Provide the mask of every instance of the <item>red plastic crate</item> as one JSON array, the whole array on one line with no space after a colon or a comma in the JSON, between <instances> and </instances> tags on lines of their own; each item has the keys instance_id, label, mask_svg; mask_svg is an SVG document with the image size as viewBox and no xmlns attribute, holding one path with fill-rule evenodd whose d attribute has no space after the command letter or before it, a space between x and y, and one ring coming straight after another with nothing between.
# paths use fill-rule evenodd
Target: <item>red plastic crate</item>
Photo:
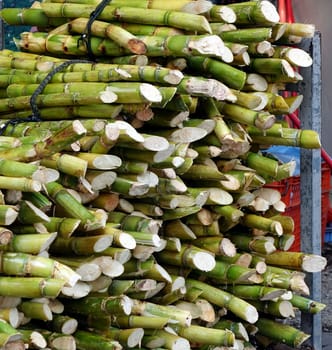
<instances>
[{"instance_id":1,"label":"red plastic crate","mask_svg":"<svg viewBox=\"0 0 332 350\"><path fill-rule=\"evenodd\" d=\"M267 184L266 187L277 189L281 194L281 199L286 204L286 208L284 215L292 217L294 221L294 229L295 241L289 251L300 251L301 247L301 216L300 209L301 205L300 182L300 176L295 176L285 180ZM323 244L325 239L324 235L325 235L326 226L328 222L328 218L330 206L330 194L331 170L326 163L322 163L321 173L322 171L321 186L321 221L322 243Z\"/></svg>"}]
</instances>

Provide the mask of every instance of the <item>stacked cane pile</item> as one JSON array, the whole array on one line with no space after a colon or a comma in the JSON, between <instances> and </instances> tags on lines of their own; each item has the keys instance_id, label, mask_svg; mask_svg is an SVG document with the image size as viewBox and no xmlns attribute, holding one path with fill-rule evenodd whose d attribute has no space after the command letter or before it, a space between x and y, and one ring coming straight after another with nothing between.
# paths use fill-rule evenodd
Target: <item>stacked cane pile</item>
<instances>
[{"instance_id":1,"label":"stacked cane pile","mask_svg":"<svg viewBox=\"0 0 332 350\"><path fill-rule=\"evenodd\" d=\"M326 306L309 298L310 292L304 280L306 274L323 270L327 261L321 256L289 251L294 240L292 218L284 215L285 207L278 192L263 185L293 176L294 162L282 164L262 152L271 144L320 149L319 135L311 130L295 129L284 123L282 115L296 111L303 96L286 96L288 86L302 80L300 70L312 65L310 54L294 46L303 39L314 34L314 25L280 23L278 13L271 3L263 0L221 5L202 0L193 1L95 0L45 0L26 9L6 8L1 11L1 18L10 25L28 25L34 28L15 39L18 51L1 50L0 55L0 117L2 126L0 140L0 221L1 275L0 344L3 349L164 349L181 350L254 349L258 343L265 347L274 342L283 342L293 347L299 346L310 336L282 321L294 317L295 311L318 313Z\"/></svg>"}]
</instances>

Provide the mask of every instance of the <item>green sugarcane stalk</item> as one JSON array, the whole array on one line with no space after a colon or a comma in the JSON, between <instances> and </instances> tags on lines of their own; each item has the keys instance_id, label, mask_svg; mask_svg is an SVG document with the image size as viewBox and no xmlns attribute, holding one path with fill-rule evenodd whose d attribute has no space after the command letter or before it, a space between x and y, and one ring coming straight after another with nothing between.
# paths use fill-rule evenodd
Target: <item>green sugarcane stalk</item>
<instances>
[{"instance_id":1,"label":"green sugarcane stalk","mask_svg":"<svg viewBox=\"0 0 332 350\"><path fill-rule=\"evenodd\" d=\"M71 236L73 237L67 238L57 237L50 247L50 252L57 254L62 254L69 255L73 254L80 255L90 255L96 253L101 252L108 247L111 246L113 237L110 235L98 235L94 236L78 237Z\"/></svg>"},{"instance_id":2,"label":"green sugarcane stalk","mask_svg":"<svg viewBox=\"0 0 332 350\"><path fill-rule=\"evenodd\" d=\"M297 292L304 295L309 295L309 289L304 280L304 275L299 272L288 270L284 268L283 269L268 265L265 273L262 274L264 279L264 283L269 286L279 288L289 289L292 291Z\"/></svg>"},{"instance_id":3,"label":"green sugarcane stalk","mask_svg":"<svg viewBox=\"0 0 332 350\"><path fill-rule=\"evenodd\" d=\"M132 259L123 265L125 269L123 276L130 277L141 277L154 279L157 281L171 283L171 278L168 272L159 264L151 258L144 261L139 261L141 260L136 261Z\"/></svg>"},{"instance_id":4,"label":"green sugarcane stalk","mask_svg":"<svg viewBox=\"0 0 332 350\"><path fill-rule=\"evenodd\" d=\"M235 24L250 24L267 25L271 25L276 24L279 20L279 15L275 6L271 3L267 1L258 1L260 2L252 1L246 1L248 2L241 3L229 4L228 6L234 11L236 15L236 19Z\"/></svg>"},{"instance_id":5,"label":"green sugarcane stalk","mask_svg":"<svg viewBox=\"0 0 332 350\"><path fill-rule=\"evenodd\" d=\"M53 316L51 310L47 304L45 303L38 302L34 301L23 301L18 307L19 311L23 312L26 317L33 319L45 321L51 321Z\"/></svg>"},{"instance_id":6,"label":"green sugarcane stalk","mask_svg":"<svg viewBox=\"0 0 332 350\"><path fill-rule=\"evenodd\" d=\"M186 279L186 286L189 288L195 288L199 289L203 291L201 297L216 305L221 307L225 307L234 313L234 314L250 323L255 323L258 318L258 314L255 308L243 300L238 298L227 292L202 282L196 280L190 279Z\"/></svg>"},{"instance_id":7,"label":"green sugarcane stalk","mask_svg":"<svg viewBox=\"0 0 332 350\"><path fill-rule=\"evenodd\" d=\"M119 350L123 347L116 341L110 340L108 337L88 331L78 330L73 335L73 336L77 345L79 349L85 350L98 350L96 349L105 350Z\"/></svg>"},{"instance_id":8,"label":"green sugarcane stalk","mask_svg":"<svg viewBox=\"0 0 332 350\"><path fill-rule=\"evenodd\" d=\"M2 347L9 346L13 343L18 342L22 339L22 335L18 332L18 330L13 327L7 322L1 319L0 324L0 334L1 334L0 338L0 342Z\"/></svg>"},{"instance_id":9,"label":"green sugarcane stalk","mask_svg":"<svg viewBox=\"0 0 332 350\"><path fill-rule=\"evenodd\" d=\"M38 233L36 234L26 234L14 235L12 239L9 244L4 246L0 246L1 250L13 252L20 252L28 254L38 254L49 249L50 244L54 241L56 237L56 233Z\"/></svg>"},{"instance_id":10,"label":"green sugarcane stalk","mask_svg":"<svg viewBox=\"0 0 332 350\"><path fill-rule=\"evenodd\" d=\"M0 187L3 189L20 191L25 192L37 192L41 191L42 187L42 184L38 181L23 177L14 177L0 176Z\"/></svg>"},{"instance_id":11,"label":"green sugarcane stalk","mask_svg":"<svg viewBox=\"0 0 332 350\"><path fill-rule=\"evenodd\" d=\"M243 234L231 234L229 237L232 242L236 245L236 247L242 250L249 252L253 251L254 252L264 254L269 254L275 251L277 249L276 248L269 238L265 237L266 236L261 237L261 236L257 237L247 236Z\"/></svg>"},{"instance_id":12,"label":"green sugarcane stalk","mask_svg":"<svg viewBox=\"0 0 332 350\"><path fill-rule=\"evenodd\" d=\"M313 149L320 148L321 146L320 138L316 132L312 130L301 129L301 130L289 128L282 128L282 133L281 137L277 137L273 135L270 136L268 130L266 135L264 135L257 133L257 130L250 129L249 132L250 136L252 136L254 143L265 144L283 145L299 147L309 149Z\"/></svg>"},{"instance_id":13,"label":"green sugarcane stalk","mask_svg":"<svg viewBox=\"0 0 332 350\"><path fill-rule=\"evenodd\" d=\"M244 214L241 210L237 209L235 206L231 205L225 205L223 206L220 205L216 206L211 206L211 210L213 211L224 218L228 221L234 223L239 223L241 218Z\"/></svg>"},{"instance_id":14,"label":"green sugarcane stalk","mask_svg":"<svg viewBox=\"0 0 332 350\"><path fill-rule=\"evenodd\" d=\"M16 211L16 208L12 206L4 204L1 204L0 207L0 225L4 225L5 226L10 225L15 221L18 216L18 211Z\"/></svg>"},{"instance_id":15,"label":"green sugarcane stalk","mask_svg":"<svg viewBox=\"0 0 332 350\"><path fill-rule=\"evenodd\" d=\"M22 25L33 26L37 24L41 27L57 26L65 22L60 19L56 19L48 17L45 12L40 9L22 8L3 8L0 14L2 19L9 25Z\"/></svg>"},{"instance_id":16,"label":"green sugarcane stalk","mask_svg":"<svg viewBox=\"0 0 332 350\"><path fill-rule=\"evenodd\" d=\"M39 192L27 192L23 194L22 199L26 201L30 202L36 207L45 213L49 212L49 211L52 207L53 204L43 193Z\"/></svg>"},{"instance_id":17,"label":"green sugarcane stalk","mask_svg":"<svg viewBox=\"0 0 332 350\"><path fill-rule=\"evenodd\" d=\"M56 298L60 293L65 283L64 280L49 278L48 279L37 277L0 277L0 295L5 296L12 296L26 298L37 298L41 297Z\"/></svg>"},{"instance_id":18,"label":"green sugarcane stalk","mask_svg":"<svg viewBox=\"0 0 332 350\"><path fill-rule=\"evenodd\" d=\"M102 335L109 339L117 341L123 346L127 346L131 348L135 346L139 346L141 343L144 334L144 330L141 328L122 329L118 329L114 327L108 329L99 331L99 329L97 332Z\"/></svg>"},{"instance_id":19,"label":"green sugarcane stalk","mask_svg":"<svg viewBox=\"0 0 332 350\"><path fill-rule=\"evenodd\" d=\"M3 159L0 162L0 171L1 175L5 176L24 177L29 178L43 182L43 177L47 182L48 176L53 177L55 181L59 175L57 173L43 167L38 166L34 164L31 164Z\"/></svg>"},{"instance_id":20,"label":"green sugarcane stalk","mask_svg":"<svg viewBox=\"0 0 332 350\"><path fill-rule=\"evenodd\" d=\"M311 336L289 325L279 323L273 320L265 319L267 318L260 317L256 324L257 328L258 326L259 333L272 339L286 344L293 347L298 347Z\"/></svg>"},{"instance_id":21,"label":"green sugarcane stalk","mask_svg":"<svg viewBox=\"0 0 332 350\"><path fill-rule=\"evenodd\" d=\"M108 21L116 21L133 23L137 23L167 26L183 29L187 31L196 31L202 33L211 33L211 29L208 22L205 17L198 15L174 11L170 11L157 9L145 9L134 7L127 7L125 6L117 7L110 5L105 7L98 19ZM40 5L48 17L67 17L71 18L84 17L88 18L91 12L95 10L95 6L91 6L76 4L56 4L44 3Z\"/></svg>"},{"instance_id":22,"label":"green sugarcane stalk","mask_svg":"<svg viewBox=\"0 0 332 350\"><path fill-rule=\"evenodd\" d=\"M94 82L83 82L79 83L74 82L66 84L58 83L48 84L43 91L43 95L38 96L42 98L43 96L53 104L58 105L64 100L63 104L67 104L74 99L75 103L80 103L80 96L82 93L82 104L87 104L85 101L89 103L88 96L86 98L86 91L93 91L96 97L92 96L92 103L104 103L103 100L105 96L105 102L108 102L108 94L110 97L109 102L126 103L159 102L161 102L162 98L158 89L152 85L147 83L125 82L114 82L110 83ZM23 96L20 99L32 94L38 86L37 84L12 84L7 87L7 92L9 97ZM47 105L47 101L43 100L42 104ZM65 101L66 96L68 96L68 101ZM65 91L66 95L62 96ZM54 100L52 103L52 97L53 96ZM71 97L70 93L74 94ZM57 97L60 100L56 101ZM50 93L51 96L47 97Z\"/></svg>"},{"instance_id":23,"label":"green sugarcane stalk","mask_svg":"<svg viewBox=\"0 0 332 350\"><path fill-rule=\"evenodd\" d=\"M40 256L36 256L19 252L1 252L1 272L10 275L22 276L29 275L34 277L38 277L53 278L63 280L69 285L73 286L78 280L80 276L67 266L53 259L48 258Z\"/></svg>"},{"instance_id":24,"label":"green sugarcane stalk","mask_svg":"<svg viewBox=\"0 0 332 350\"><path fill-rule=\"evenodd\" d=\"M81 220L82 225L88 230L92 230L101 227L103 224L97 220L95 215L94 215L85 207L81 204L58 183L53 182L46 184L46 189L48 193L55 202L63 208L64 208L70 217Z\"/></svg>"},{"instance_id":25,"label":"green sugarcane stalk","mask_svg":"<svg viewBox=\"0 0 332 350\"><path fill-rule=\"evenodd\" d=\"M7 159L21 161L30 161L42 158L61 151L74 142L81 138L85 134L86 130L81 123L77 120L71 122L71 124L55 132L48 137L42 141L38 141L34 144L23 144L15 149L11 149L0 151L0 157L3 159Z\"/></svg>"},{"instance_id":26,"label":"green sugarcane stalk","mask_svg":"<svg viewBox=\"0 0 332 350\"><path fill-rule=\"evenodd\" d=\"M155 317L147 316L141 316L132 315L128 316L119 316L115 318L111 321L114 326L122 328L133 328L154 329L163 329L168 323L170 319L167 317L153 316Z\"/></svg>"},{"instance_id":27,"label":"green sugarcane stalk","mask_svg":"<svg viewBox=\"0 0 332 350\"><path fill-rule=\"evenodd\" d=\"M264 156L261 154L253 152L249 152L247 155L246 160L247 165L251 168L256 170L261 176L265 177L269 176L273 178L277 177L278 167L278 161L269 157Z\"/></svg>"},{"instance_id":28,"label":"green sugarcane stalk","mask_svg":"<svg viewBox=\"0 0 332 350\"><path fill-rule=\"evenodd\" d=\"M278 251L268 255L265 258L267 264L275 265L277 266L310 272L314 272L321 271L325 268L327 262L325 258L318 255L313 254L309 254L302 252L288 252Z\"/></svg>"},{"instance_id":29,"label":"green sugarcane stalk","mask_svg":"<svg viewBox=\"0 0 332 350\"><path fill-rule=\"evenodd\" d=\"M22 336L22 339L25 345L32 348L35 347L45 348L47 345L47 343L43 335L39 332L34 330L26 329L19 328L19 331Z\"/></svg>"},{"instance_id":30,"label":"green sugarcane stalk","mask_svg":"<svg viewBox=\"0 0 332 350\"><path fill-rule=\"evenodd\" d=\"M180 347L182 349L190 349L190 344L188 340L176 334L171 333L163 330L156 330L154 331L146 332L146 334L143 338L143 342L142 340L143 346L150 348L154 348L157 346L163 346L169 349L172 349L176 347Z\"/></svg>"},{"instance_id":31,"label":"green sugarcane stalk","mask_svg":"<svg viewBox=\"0 0 332 350\"><path fill-rule=\"evenodd\" d=\"M190 246L186 244L182 244L180 252L172 251L168 251L164 250L158 253L158 260L164 263L179 266L185 265L184 266L207 272L212 270L216 267L216 262L212 253L206 250L196 247Z\"/></svg>"},{"instance_id":32,"label":"green sugarcane stalk","mask_svg":"<svg viewBox=\"0 0 332 350\"><path fill-rule=\"evenodd\" d=\"M51 121L58 120L80 118L86 118L115 119L120 113L124 109L122 104L91 104L89 105L84 105L80 106L76 105L72 106L62 106L42 108L39 109L41 119L45 122L47 120ZM31 110L20 110L12 113L3 114L3 118L14 119L25 119L31 116Z\"/></svg>"},{"instance_id":33,"label":"green sugarcane stalk","mask_svg":"<svg viewBox=\"0 0 332 350\"><path fill-rule=\"evenodd\" d=\"M176 35L181 35L185 33L186 32L182 30L177 28L166 26L157 25L153 25L134 23L126 23L122 22L124 23L118 23L118 24L131 33L138 36L157 36L166 37Z\"/></svg>"},{"instance_id":34,"label":"green sugarcane stalk","mask_svg":"<svg viewBox=\"0 0 332 350\"><path fill-rule=\"evenodd\" d=\"M219 241L217 236L221 235L220 234L219 223L216 219L211 225L191 224L189 224L189 227L194 233L197 237L201 237L203 238L199 239L199 244L203 244L206 250L212 251L211 249L216 250L220 253L221 253L222 248L222 242L223 238L219 237ZM212 236L210 242L206 241L206 244L204 244L204 240L207 236ZM213 249L212 246L214 246L215 245L220 247L218 248ZM208 247L211 243L211 248L209 249L208 248Z\"/></svg>"},{"instance_id":35,"label":"green sugarcane stalk","mask_svg":"<svg viewBox=\"0 0 332 350\"><path fill-rule=\"evenodd\" d=\"M66 334L73 334L76 330L78 325L78 321L74 318L66 315L58 314L53 314L53 318L51 324L52 329L54 332Z\"/></svg>"},{"instance_id":36,"label":"green sugarcane stalk","mask_svg":"<svg viewBox=\"0 0 332 350\"><path fill-rule=\"evenodd\" d=\"M220 112L224 114L229 118L237 122L242 123L249 125L255 126L258 128L263 130L268 129L274 124L275 120L275 116L267 112L263 112L251 110L245 108L238 105L219 102L218 105Z\"/></svg>"},{"instance_id":37,"label":"green sugarcane stalk","mask_svg":"<svg viewBox=\"0 0 332 350\"><path fill-rule=\"evenodd\" d=\"M86 173L88 166L87 161L79 157L68 154L55 153L51 156L41 160L41 164L48 167L59 170L63 173L71 175L77 177L84 177Z\"/></svg>"},{"instance_id":38,"label":"green sugarcane stalk","mask_svg":"<svg viewBox=\"0 0 332 350\"><path fill-rule=\"evenodd\" d=\"M247 268L234 264L229 264L225 262L217 260L214 269L205 273L207 276L220 282L227 283L241 284L242 283L252 283L250 279L257 273L254 269Z\"/></svg>"},{"instance_id":39,"label":"green sugarcane stalk","mask_svg":"<svg viewBox=\"0 0 332 350\"><path fill-rule=\"evenodd\" d=\"M181 220L177 219L175 220L171 220L167 222L163 223L163 232L166 237L174 237L186 240L192 240L196 239L196 236L189 227L189 226L184 223Z\"/></svg>"},{"instance_id":40,"label":"green sugarcane stalk","mask_svg":"<svg viewBox=\"0 0 332 350\"><path fill-rule=\"evenodd\" d=\"M253 300L249 302L255 306L257 310L265 314L273 316L277 318L282 318L295 317L295 314L291 303L287 300L267 301L263 301Z\"/></svg>"},{"instance_id":41,"label":"green sugarcane stalk","mask_svg":"<svg viewBox=\"0 0 332 350\"><path fill-rule=\"evenodd\" d=\"M312 314L316 314L322 311L326 306L326 304L316 301L310 299L297 294L293 294L292 298L290 300L293 306L303 312L307 312Z\"/></svg>"},{"instance_id":42,"label":"green sugarcane stalk","mask_svg":"<svg viewBox=\"0 0 332 350\"><path fill-rule=\"evenodd\" d=\"M40 332L47 342L47 346L56 349L61 349L66 348L71 349L76 346L74 337L71 335L67 335L60 333L50 331L43 328L44 329L38 329L38 332Z\"/></svg>"},{"instance_id":43,"label":"green sugarcane stalk","mask_svg":"<svg viewBox=\"0 0 332 350\"><path fill-rule=\"evenodd\" d=\"M220 329L225 329L229 330L234 333L236 339L241 339L247 341L249 341L249 336L243 324L239 322L234 322L230 320L224 319L222 319L216 323L213 327L213 328Z\"/></svg>"},{"instance_id":44,"label":"green sugarcane stalk","mask_svg":"<svg viewBox=\"0 0 332 350\"><path fill-rule=\"evenodd\" d=\"M161 222L153 219L141 217L136 215L126 215L125 213L113 211L109 213L108 218L108 222L120 223L120 228L126 231L134 231L139 232L154 233L154 234L158 233L159 229L161 225Z\"/></svg>"},{"instance_id":45,"label":"green sugarcane stalk","mask_svg":"<svg viewBox=\"0 0 332 350\"><path fill-rule=\"evenodd\" d=\"M227 238L224 237L219 233L220 236L202 237L194 240L193 243L196 245L213 253L217 256L222 255L231 256L235 255L235 249L236 249ZM193 228L193 225L188 226L192 228Z\"/></svg>"},{"instance_id":46,"label":"green sugarcane stalk","mask_svg":"<svg viewBox=\"0 0 332 350\"><path fill-rule=\"evenodd\" d=\"M21 200L19 204L19 211L17 219L23 224L32 224L41 223L49 221L49 218L47 214L46 214L32 203L26 200Z\"/></svg>"},{"instance_id":47,"label":"green sugarcane stalk","mask_svg":"<svg viewBox=\"0 0 332 350\"><path fill-rule=\"evenodd\" d=\"M183 310L170 306L160 305L149 302L138 300L133 300L133 304L132 313L134 315L148 316L157 317L157 318L162 317L163 319L168 318L171 322L176 320L180 326L186 327L190 325L191 321L191 315L189 311Z\"/></svg>"},{"instance_id":48,"label":"green sugarcane stalk","mask_svg":"<svg viewBox=\"0 0 332 350\"><path fill-rule=\"evenodd\" d=\"M254 214L249 214L249 213L244 215L241 219L242 224L245 226L252 228L256 228L263 231L268 232L274 234L272 235L280 236L283 234L283 230L282 226L279 221L275 221L275 220L258 215Z\"/></svg>"},{"instance_id":49,"label":"green sugarcane stalk","mask_svg":"<svg viewBox=\"0 0 332 350\"><path fill-rule=\"evenodd\" d=\"M124 295L118 296L98 297L90 296L75 300L72 300L65 302L65 306L68 313L72 313L78 315L87 315L92 314L96 316L113 315L129 315L132 311L133 305L133 301L128 297Z\"/></svg>"},{"instance_id":50,"label":"green sugarcane stalk","mask_svg":"<svg viewBox=\"0 0 332 350\"><path fill-rule=\"evenodd\" d=\"M194 325L185 328L183 327L174 327L179 335L187 339L192 343L208 344L215 345L230 347L234 345L235 339L234 333L232 331L205 327Z\"/></svg>"},{"instance_id":51,"label":"green sugarcane stalk","mask_svg":"<svg viewBox=\"0 0 332 350\"><path fill-rule=\"evenodd\" d=\"M271 39L272 35L272 29L269 27L261 27L259 28L253 28L239 29L228 31L223 31L223 32L219 34L222 39L227 42L232 42L236 43L247 44L253 42L260 42L262 41Z\"/></svg>"},{"instance_id":52,"label":"green sugarcane stalk","mask_svg":"<svg viewBox=\"0 0 332 350\"><path fill-rule=\"evenodd\" d=\"M264 286L256 285L235 285L233 286L228 286L227 289L229 292L237 296L246 300L259 300L264 301L273 300L283 296L287 291L286 289L276 288Z\"/></svg>"},{"instance_id":53,"label":"green sugarcane stalk","mask_svg":"<svg viewBox=\"0 0 332 350\"><path fill-rule=\"evenodd\" d=\"M79 219L61 217L57 217L51 216L49 222L43 224L48 231L51 232L57 232L58 236L58 237L69 238L76 230L79 226L81 222Z\"/></svg>"},{"instance_id":54,"label":"green sugarcane stalk","mask_svg":"<svg viewBox=\"0 0 332 350\"><path fill-rule=\"evenodd\" d=\"M189 67L195 71L204 72L227 85L229 87L234 89L241 90L245 84L247 76L245 72L229 65L212 58L200 56L195 57L188 57L187 60Z\"/></svg>"}]
</instances>

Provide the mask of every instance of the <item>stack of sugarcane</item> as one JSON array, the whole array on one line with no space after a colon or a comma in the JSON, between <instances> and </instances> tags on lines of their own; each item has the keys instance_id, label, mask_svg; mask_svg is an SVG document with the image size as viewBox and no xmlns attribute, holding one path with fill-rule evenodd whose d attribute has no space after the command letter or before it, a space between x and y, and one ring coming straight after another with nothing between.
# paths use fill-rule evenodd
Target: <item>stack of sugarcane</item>
<instances>
[{"instance_id":1,"label":"stack of sugarcane","mask_svg":"<svg viewBox=\"0 0 332 350\"><path fill-rule=\"evenodd\" d=\"M35 31L24 32L15 41L19 51L1 50L0 55L0 111L1 125L0 148L0 270L0 347L6 349L139 349L248 349L280 342L296 348L310 337L286 322L297 312L319 313L325 305L310 299L305 275L323 270L327 261L321 256L289 251L294 240L294 221L283 214L285 207L278 192L263 185L293 176L294 162L282 164L262 152L268 145L275 144L313 148L320 148L319 136L312 130L294 129L283 122L282 116L297 109L303 96L287 96L286 86L302 80L299 69L313 64L309 54L293 45L314 33L313 25L280 23L276 8L268 1L252 1L222 6L203 0L150 1L140 0L114 0L106 5L99 0L45 0L26 9L8 8L1 10L1 18L11 25L31 25Z\"/></svg>"}]
</instances>

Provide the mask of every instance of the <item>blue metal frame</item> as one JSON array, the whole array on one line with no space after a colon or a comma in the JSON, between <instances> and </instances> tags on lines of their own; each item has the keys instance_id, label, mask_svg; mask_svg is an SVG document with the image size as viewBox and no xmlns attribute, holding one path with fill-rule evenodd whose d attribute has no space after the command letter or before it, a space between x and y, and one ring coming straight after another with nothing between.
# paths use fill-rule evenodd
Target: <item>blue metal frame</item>
<instances>
[{"instance_id":1,"label":"blue metal frame","mask_svg":"<svg viewBox=\"0 0 332 350\"><path fill-rule=\"evenodd\" d=\"M321 255L321 243L322 239L321 228L321 149L313 150L301 149L301 251L314 254ZM313 39L307 39L303 41L302 48L309 52L313 59L313 65L309 68L304 69L300 72L303 77L303 82L300 86L304 98L300 109L301 129L311 129L321 134L321 91L322 87L321 78L321 34L316 32ZM321 314L313 315L303 313L301 317L302 330L307 333L313 336L308 340L313 346L313 348L318 350L322 349L322 329ZM311 293L310 297L314 300L321 301L321 273L312 273L305 278Z\"/></svg>"}]
</instances>

